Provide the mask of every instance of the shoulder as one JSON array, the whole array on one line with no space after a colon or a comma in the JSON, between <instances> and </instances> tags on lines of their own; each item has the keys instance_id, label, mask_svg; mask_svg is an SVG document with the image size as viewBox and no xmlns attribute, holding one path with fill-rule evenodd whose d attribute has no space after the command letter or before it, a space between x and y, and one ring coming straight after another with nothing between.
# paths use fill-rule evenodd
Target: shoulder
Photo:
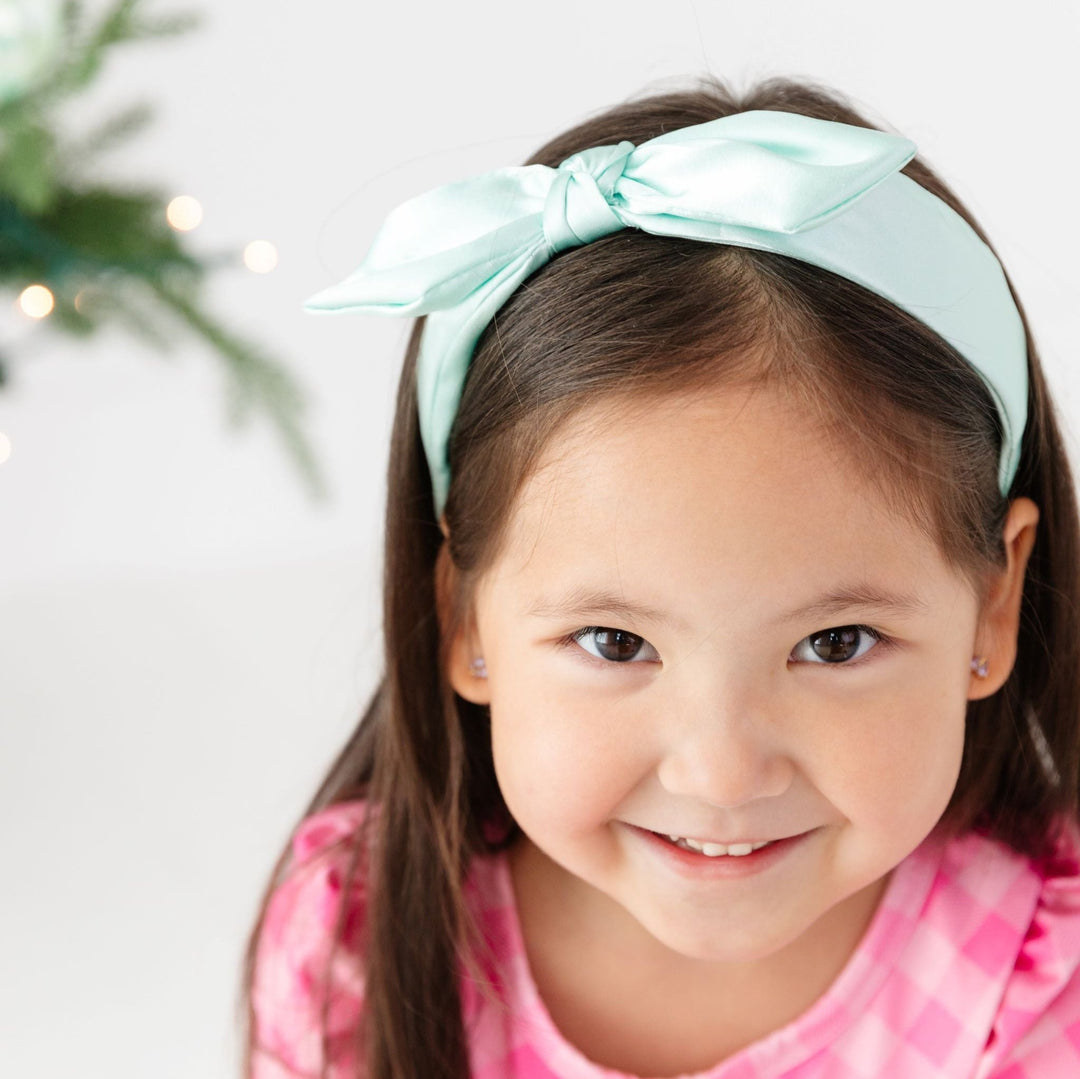
<instances>
[{"instance_id":1,"label":"shoulder","mask_svg":"<svg viewBox=\"0 0 1080 1079\"><path fill-rule=\"evenodd\" d=\"M358 876L347 883L348 868L366 813L363 802L335 804L305 819L293 833L289 865L268 902L257 947L252 986L253 1041L253 1078L264 1079L318 1075L325 1056L344 1076L355 1068L355 1034L364 1000L360 940L365 904L365 882ZM324 1009L330 1044L325 1054L322 1039Z\"/></svg>"},{"instance_id":2,"label":"shoulder","mask_svg":"<svg viewBox=\"0 0 1080 1079\"><path fill-rule=\"evenodd\" d=\"M1080 831L1074 823L1061 828L1054 849L1046 858L1030 859L984 839L971 850L981 849L985 860L1009 868L1017 883L1027 880L1033 899L1027 920L1014 927L1019 933L1018 945L1013 951L979 1073L979 1079L1039 1079L1067 1075L1080 1075ZM965 876L974 883L980 879L980 860L969 858ZM996 912L989 912L986 923L999 929Z\"/></svg>"}]
</instances>

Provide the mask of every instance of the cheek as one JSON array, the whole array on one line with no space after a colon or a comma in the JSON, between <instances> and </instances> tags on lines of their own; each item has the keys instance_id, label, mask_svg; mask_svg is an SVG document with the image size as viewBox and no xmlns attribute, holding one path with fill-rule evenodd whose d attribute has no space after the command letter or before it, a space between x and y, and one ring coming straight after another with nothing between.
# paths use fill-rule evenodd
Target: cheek
<instances>
[{"instance_id":1,"label":"cheek","mask_svg":"<svg viewBox=\"0 0 1080 1079\"><path fill-rule=\"evenodd\" d=\"M928 833L936 824L953 793L963 751L966 708L966 696L959 684L925 681L914 687L910 685L879 697L834 729L844 732L829 744L825 759L835 771L835 799L845 814L885 834Z\"/></svg>"},{"instance_id":2,"label":"cheek","mask_svg":"<svg viewBox=\"0 0 1080 1079\"><path fill-rule=\"evenodd\" d=\"M517 678L511 685L500 681L492 685L491 713L493 758L499 786L510 811L528 834L532 827L575 832L607 819L632 787L639 781L647 764L640 759L640 741L618 734L627 724L627 716L621 716L618 724L575 694L561 694L551 686L532 686Z\"/></svg>"}]
</instances>

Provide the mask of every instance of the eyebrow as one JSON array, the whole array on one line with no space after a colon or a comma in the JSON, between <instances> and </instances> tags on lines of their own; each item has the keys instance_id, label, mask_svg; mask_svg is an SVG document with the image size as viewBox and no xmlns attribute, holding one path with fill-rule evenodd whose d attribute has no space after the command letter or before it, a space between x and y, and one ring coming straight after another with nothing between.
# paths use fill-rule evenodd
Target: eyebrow
<instances>
[{"instance_id":1,"label":"eyebrow","mask_svg":"<svg viewBox=\"0 0 1080 1079\"><path fill-rule=\"evenodd\" d=\"M684 620L660 609L645 604L630 602L622 595L604 590L576 588L555 599L540 599L525 611L528 616L547 619L572 617L588 621L607 618L639 624L645 622L662 625L685 626ZM816 619L825 619L842 612L860 609L898 616L917 614L927 609L926 602L913 593L905 592L898 593L867 584L857 584L832 591L804 605L781 614L772 620L774 624Z\"/></svg>"},{"instance_id":2,"label":"eyebrow","mask_svg":"<svg viewBox=\"0 0 1080 1079\"><path fill-rule=\"evenodd\" d=\"M805 605L790 611L777 618L775 622L784 622L826 618L836 614L854 609L870 609L876 612L900 616L916 614L927 610L927 603L914 593L907 592L897 593L866 584L859 584L835 590Z\"/></svg>"},{"instance_id":3,"label":"eyebrow","mask_svg":"<svg viewBox=\"0 0 1080 1079\"><path fill-rule=\"evenodd\" d=\"M527 609L526 615L545 619L573 617L588 620L604 618L659 624L683 625L682 620L649 605L630 602L620 594L603 590L577 588L554 600L542 599Z\"/></svg>"}]
</instances>

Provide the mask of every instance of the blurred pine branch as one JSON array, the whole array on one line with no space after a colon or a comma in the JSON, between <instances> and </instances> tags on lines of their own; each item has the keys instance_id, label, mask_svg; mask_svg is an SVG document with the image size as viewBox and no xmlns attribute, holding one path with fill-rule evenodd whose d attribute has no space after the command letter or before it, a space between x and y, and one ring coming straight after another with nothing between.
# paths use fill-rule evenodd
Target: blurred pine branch
<instances>
[{"instance_id":1,"label":"blurred pine branch","mask_svg":"<svg viewBox=\"0 0 1080 1079\"><path fill-rule=\"evenodd\" d=\"M172 348L176 323L205 342L224 363L229 415L235 424L260 411L268 416L313 496L326 493L317 463L303 428L304 395L285 367L211 317L200 296L209 271L222 260L197 257L186 250L182 238L165 220L166 195L158 188L112 186L88 180L90 166L101 156L147 128L153 111L142 102L123 109L78 138L62 137L56 115L63 102L84 92L99 74L111 50L120 44L175 37L196 28L200 18L192 12L146 15L143 0L116 0L94 19L81 0L65 0L49 14L46 0L24 0L14 4L14 27L24 29L24 38L0 38L0 288L18 294L30 284L44 285L52 293L55 305L47 321L55 331L86 338L104 325L115 324L159 352ZM10 360L0 342L0 388L7 382Z\"/></svg>"}]
</instances>

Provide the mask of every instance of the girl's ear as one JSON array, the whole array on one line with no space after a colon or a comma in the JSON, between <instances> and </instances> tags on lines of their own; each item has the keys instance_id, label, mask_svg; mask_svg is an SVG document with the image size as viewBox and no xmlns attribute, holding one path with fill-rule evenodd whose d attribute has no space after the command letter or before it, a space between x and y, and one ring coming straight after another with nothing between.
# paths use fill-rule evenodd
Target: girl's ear
<instances>
[{"instance_id":1,"label":"girl's ear","mask_svg":"<svg viewBox=\"0 0 1080 1079\"><path fill-rule=\"evenodd\" d=\"M446 645L444 654L447 667L447 680L458 695L475 704L486 705L491 702L472 610L462 611L455 610L459 603L460 575L450 556L448 542L444 540L437 557L435 577L437 607L441 633Z\"/></svg>"},{"instance_id":2,"label":"girl's ear","mask_svg":"<svg viewBox=\"0 0 1080 1079\"><path fill-rule=\"evenodd\" d=\"M974 700L990 696L1003 686L1012 671L1016 659L1021 605L1026 568L1034 544L1039 516L1038 506L1028 498L1018 498L1012 502L1003 528L1003 538L1007 562L1005 567L992 575L985 601L981 609L975 643L975 661L984 663L984 674L980 675L973 670L970 680L968 698Z\"/></svg>"}]
</instances>

